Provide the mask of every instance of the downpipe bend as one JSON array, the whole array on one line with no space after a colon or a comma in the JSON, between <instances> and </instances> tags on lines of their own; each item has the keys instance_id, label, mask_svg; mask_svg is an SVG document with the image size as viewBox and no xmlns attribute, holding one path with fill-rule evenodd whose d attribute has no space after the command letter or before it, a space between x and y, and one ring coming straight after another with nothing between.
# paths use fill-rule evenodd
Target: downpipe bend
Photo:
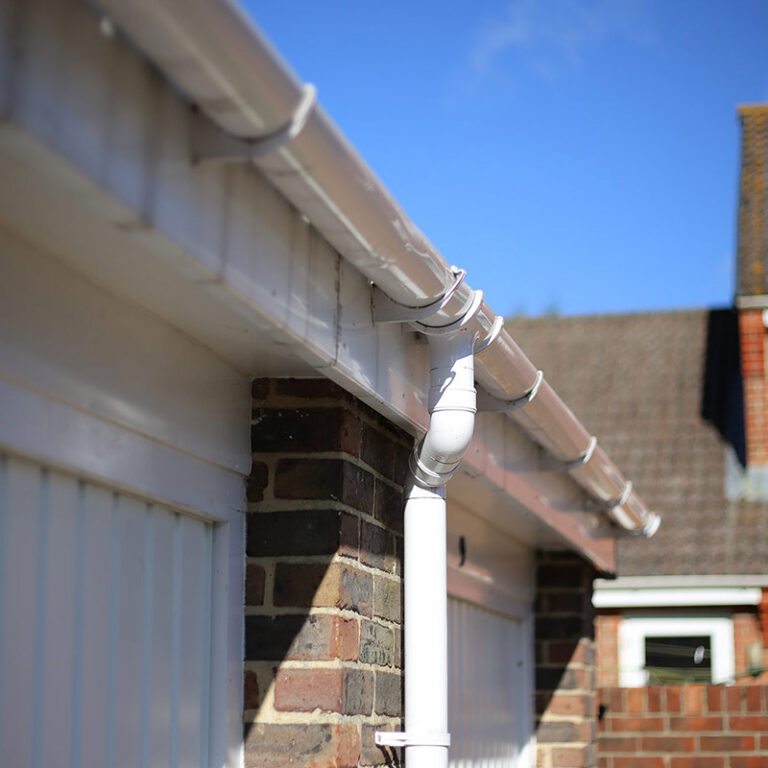
<instances>
[{"instance_id":1,"label":"downpipe bend","mask_svg":"<svg viewBox=\"0 0 768 768\"><path fill-rule=\"evenodd\" d=\"M430 413L430 422L428 430L424 437L415 447L410 460L410 467L416 482L424 487L437 487L445 485L450 479L457 468L472 438L476 411L476 392L474 380L474 335L464 328L447 336L430 336L431 365L428 409Z\"/></svg>"}]
</instances>

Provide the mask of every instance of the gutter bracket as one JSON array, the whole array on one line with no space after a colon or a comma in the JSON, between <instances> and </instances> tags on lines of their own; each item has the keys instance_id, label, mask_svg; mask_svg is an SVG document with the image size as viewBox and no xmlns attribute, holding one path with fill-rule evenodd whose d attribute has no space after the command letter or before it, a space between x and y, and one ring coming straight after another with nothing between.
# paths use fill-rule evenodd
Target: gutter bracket
<instances>
[{"instance_id":1,"label":"gutter bracket","mask_svg":"<svg viewBox=\"0 0 768 768\"><path fill-rule=\"evenodd\" d=\"M617 507L623 506L628 500L633 488L633 485L631 481L627 481L619 497L603 502L596 501L597 506L604 510L611 510Z\"/></svg>"},{"instance_id":2,"label":"gutter bracket","mask_svg":"<svg viewBox=\"0 0 768 768\"><path fill-rule=\"evenodd\" d=\"M432 746L449 748L451 743L451 738L449 733L428 733L406 732L377 731L375 734L375 743L380 746L398 747L421 746Z\"/></svg>"},{"instance_id":3,"label":"gutter bracket","mask_svg":"<svg viewBox=\"0 0 768 768\"><path fill-rule=\"evenodd\" d=\"M439 298L424 307L413 307L396 302L377 286L373 284L373 320L375 324L392 323L409 323L428 318L438 312L446 306L465 279L466 275L466 270L454 267L450 268L455 278L452 284Z\"/></svg>"},{"instance_id":4,"label":"gutter bracket","mask_svg":"<svg viewBox=\"0 0 768 768\"><path fill-rule=\"evenodd\" d=\"M317 102L317 90L313 84L305 84L299 103L287 121L282 125L260 136L249 138L243 138L232 136L224 132L197 110L192 114L190 126L190 145L193 162L249 162L275 151L296 138L306 125Z\"/></svg>"},{"instance_id":5,"label":"gutter bracket","mask_svg":"<svg viewBox=\"0 0 768 768\"><path fill-rule=\"evenodd\" d=\"M496 339L499 335L504 326L504 319L502 315L497 315L491 329L485 338L479 343L475 341L474 354L476 355L488 348Z\"/></svg>"},{"instance_id":6,"label":"gutter bracket","mask_svg":"<svg viewBox=\"0 0 768 768\"><path fill-rule=\"evenodd\" d=\"M538 392L543 381L543 372L538 370L533 384L526 392L519 396L510 400L498 398L481 389L478 389L477 396L477 405L478 411L489 412L507 412L516 410L525 406L531 402Z\"/></svg>"},{"instance_id":7,"label":"gutter bracket","mask_svg":"<svg viewBox=\"0 0 768 768\"><path fill-rule=\"evenodd\" d=\"M576 469L584 465L589 462L593 455L597 445L597 440L595 436L591 436L586 450L579 456L571 460L567 460L558 462L561 470L568 471ZM629 485L631 491L631 482Z\"/></svg>"}]
</instances>

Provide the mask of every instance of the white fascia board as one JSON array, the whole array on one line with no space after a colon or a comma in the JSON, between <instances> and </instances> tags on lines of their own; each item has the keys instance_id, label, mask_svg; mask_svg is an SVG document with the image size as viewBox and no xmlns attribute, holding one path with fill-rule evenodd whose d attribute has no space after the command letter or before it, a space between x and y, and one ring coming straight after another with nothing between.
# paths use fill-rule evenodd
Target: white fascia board
<instances>
[{"instance_id":1,"label":"white fascia board","mask_svg":"<svg viewBox=\"0 0 768 768\"><path fill-rule=\"evenodd\" d=\"M596 608L669 607L758 605L762 598L762 587L768 580L760 576L708 576L702 577L659 577L620 579L613 582L606 580L596 580L592 601Z\"/></svg>"},{"instance_id":2,"label":"white fascia board","mask_svg":"<svg viewBox=\"0 0 768 768\"><path fill-rule=\"evenodd\" d=\"M768 587L768 573L761 574L710 574L631 576L619 577L615 579L596 579L593 583L595 592L648 588L678 589L685 588L712 587Z\"/></svg>"}]
</instances>

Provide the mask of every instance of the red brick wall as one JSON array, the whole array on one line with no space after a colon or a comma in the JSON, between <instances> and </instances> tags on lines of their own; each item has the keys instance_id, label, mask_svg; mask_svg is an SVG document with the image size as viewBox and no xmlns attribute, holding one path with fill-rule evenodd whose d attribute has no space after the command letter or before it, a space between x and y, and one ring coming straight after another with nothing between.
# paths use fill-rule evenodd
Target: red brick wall
<instances>
[{"instance_id":1,"label":"red brick wall","mask_svg":"<svg viewBox=\"0 0 768 768\"><path fill-rule=\"evenodd\" d=\"M745 407L745 424L747 451L747 464L752 465L761 465L768 464L768 378L766 378L765 357L766 331L762 319L762 309L746 309L739 311L740 345Z\"/></svg>"},{"instance_id":2,"label":"red brick wall","mask_svg":"<svg viewBox=\"0 0 768 768\"><path fill-rule=\"evenodd\" d=\"M598 746L600 768L763 768L768 765L768 687L761 685L733 686L685 685L681 686L654 686L642 688L605 688L600 691L601 712Z\"/></svg>"},{"instance_id":3,"label":"red brick wall","mask_svg":"<svg viewBox=\"0 0 768 768\"><path fill-rule=\"evenodd\" d=\"M257 380L253 388L254 402L252 436L253 459L247 528L246 618L244 711L246 766L265 768L319 768L385 764L392 756L373 744L376 729L402 729L402 602L401 595L402 491L411 439L338 387L324 380Z\"/></svg>"},{"instance_id":4,"label":"red brick wall","mask_svg":"<svg viewBox=\"0 0 768 768\"><path fill-rule=\"evenodd\" d=\"M538 768L590 768L598 763L595 746L597 703L595 684L595 655L591 598L594 569L575 554L542 552L537 554L537 581L535 635L536 673L536 729L537 747L536 764Z\"/></svg>"}]
</instances>

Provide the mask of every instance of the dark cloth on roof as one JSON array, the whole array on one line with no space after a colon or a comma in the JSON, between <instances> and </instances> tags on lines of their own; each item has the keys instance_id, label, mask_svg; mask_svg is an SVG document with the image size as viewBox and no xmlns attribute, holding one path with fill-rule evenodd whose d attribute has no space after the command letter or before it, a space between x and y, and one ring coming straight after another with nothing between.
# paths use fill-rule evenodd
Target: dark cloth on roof
<instances>
[{"instance_id":1,"label":"dark cloth on roof","mask_svg":"<svg viewBox=\"0 0 768 768\"><path fill-rule=\"evenodd\" d=\"M768 571L768 504L725 499L726 439L738 442L738 424L734 425L734 404L717 404L714 396L734 399L738 405L740 379L736 370L738 388L733 382L733 358L722 349L709 351L710 361L707 418L701 415L709 340L723 345L727 327L713 333L709 311L685 311L609 316L512 318L505 327L589 431L593 433L650 508L662 514L662 524L654 538L622 540L619 544L618 576L697 574L750 574ZM716 378L712 367L720 365L729 369Z\"/></svg>"}]
</instances>

